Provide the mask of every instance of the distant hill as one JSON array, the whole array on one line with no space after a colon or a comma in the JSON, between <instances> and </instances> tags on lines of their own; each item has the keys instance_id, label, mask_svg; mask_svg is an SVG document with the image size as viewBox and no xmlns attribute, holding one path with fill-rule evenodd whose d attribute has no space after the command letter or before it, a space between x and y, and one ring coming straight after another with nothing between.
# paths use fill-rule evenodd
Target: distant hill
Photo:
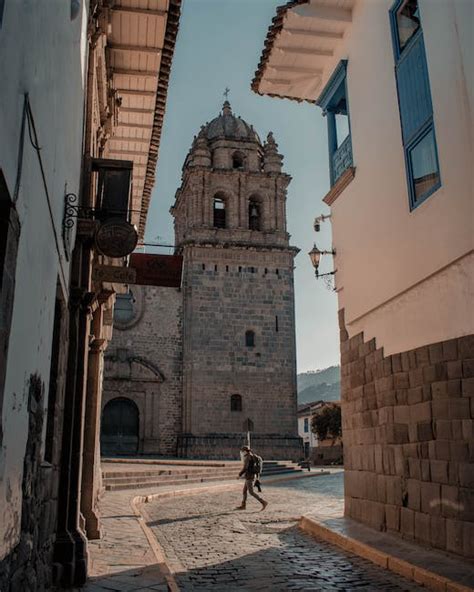
<instances>
[{"instance_id":1,"label":"distant hill","mask_svg":"<svg viewBox=\"0 0 474 592\"><path fill-rule=\"evenodd\" d=\"M328 401L333 401L340 400L340 366L332 366L325 369L298 374L297 378L298 392L298 404L306 403L319 400Z\"/></svg>"}]
</instances>

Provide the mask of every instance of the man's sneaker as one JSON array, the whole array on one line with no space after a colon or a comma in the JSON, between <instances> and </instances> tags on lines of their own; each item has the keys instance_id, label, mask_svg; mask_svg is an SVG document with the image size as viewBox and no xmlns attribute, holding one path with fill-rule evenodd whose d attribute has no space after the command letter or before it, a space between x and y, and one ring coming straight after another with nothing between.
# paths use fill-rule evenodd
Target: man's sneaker
<instances>
[{"instance_id":1,"label":"man's sneaker","mask_svg":"<svg viewBox=\"0 0 474 592\"><path fill-rule=\"evenodd\" d=\"M235 510L244 510L246 509L246 505L244 504L241 505L235 508Z\"/></svg>"},{"instance_id":2,"label":"man's sneaker","mask_svg":"<svg viewBox=\"0 0 474 592\"><path fill-rule=\"evenodd\" d=\"M268 505L268 502L267 501L263 501L262 504L261 512L262 511L264 511Z\"/></svg>"}]
</instances>

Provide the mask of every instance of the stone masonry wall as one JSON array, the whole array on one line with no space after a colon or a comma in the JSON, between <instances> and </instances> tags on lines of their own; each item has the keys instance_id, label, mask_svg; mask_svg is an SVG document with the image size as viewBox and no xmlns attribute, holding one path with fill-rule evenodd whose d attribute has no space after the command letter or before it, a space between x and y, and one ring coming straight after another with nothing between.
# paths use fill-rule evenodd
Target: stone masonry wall
<instances>
[{"instance_id":1,"label":"stone masonry wall","mask_svg":"<svg viewBox=\"0 0 474 592\"><path fill-rule=\"evenodd\" d=\"M57 472L54 466L48 463L42 463L42 438L44 419L44 385L39 375L31 375L29 381L28 388L28 409L29 413L28 436L24 460L22 494L22 507L20 540L12 552L0 562L0 590L7 592L32 592L49 588L52 581L52 571L51 571L55 533L57 498Z\"/></svg>"},{"instance_id":2,"label":"stone masonry wall","mask_svg":"<svg viewBox=\"0 0 474 592\"><path fill-rule=\"evenodd\" d=\"M473 558L474 551L474 335L461 337L384 357L383 348L377 346L375 339L365 342L362 333L349 338L344 325L344 318L342 310L340 314L341 338L342 409L345 465L345 511L347 515L380 530L392 531L417 542Z\"/></svg>"},{"instance_id":3,"label":"stone masonry wall","mask_svg":"<svg viewBox=\"0 0 474 592\"><path fill-rule=\"evenodd\" d=\"M200 436L183 435L179 439L178 452L180 457L189 458L207 458L229 460L238 460L240 449L243 445L247 445L247 438L245 433L238 434L227 434ZM301 437L284 437L255 434L251 434L251 448L265 460L288 460L299 461L302 456L302 450Z\"/></svg>"},{"instance_id":4,"label":"stone masonry wall","mask_svg":"<svg viewBox=\"0 0 474 592\"><path fill-rule=\"evenodd\" d=\"M186 432L195 436L223 434L231 435L242 434L243 422L249 418L253 423L256 435L297 436L296 412L295 347L293 275L293 254L287 251L261 251L254 249L189 247L185 252L184 291L184 391L188 407ZM242 396L242 411L231 411L231 396L236 394ZM255 346L246 346L245 335L247 330L255 332Z\"/></svg>"},{"instance_id":5,"label":"stone masonry wall","mask_svg":"<svg viewBox=\"0 0 474 592\"><path fill-rule=\"evenodd\" d=\"M172 455L176 454L178 436L181 432L182 418L182 337L181 333L182 295L180 289L148 286L134 286L132 289L136 298L136 323L126 329L121 329L115 326L113 337L108 349L105 366L103 406L112 399L121 396L129 398L137 404L140 414L140 445L139 452Z\"/></svg>"}]
</instances>

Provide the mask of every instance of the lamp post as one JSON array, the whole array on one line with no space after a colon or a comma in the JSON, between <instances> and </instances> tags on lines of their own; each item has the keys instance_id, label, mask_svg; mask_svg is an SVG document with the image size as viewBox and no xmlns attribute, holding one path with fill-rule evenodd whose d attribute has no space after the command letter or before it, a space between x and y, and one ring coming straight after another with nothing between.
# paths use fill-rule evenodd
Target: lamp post
<instances>
[{"instance_id":1,"label":"lamp post","mask_svg":"<svg viewBox=\"0 0 474 592\"><path fill-rule=\"evenodd\" d=\"M318 272L320 261L322 255L334 255L337 253L334 249L330 251L324 250L323 251L319 250L315 243L312 249L308 254L310 258L312 264L315 270L315 275L318 280L321 277L335 275L335 270L327 273L321 274Z\"/></svg>"}]
</instances>

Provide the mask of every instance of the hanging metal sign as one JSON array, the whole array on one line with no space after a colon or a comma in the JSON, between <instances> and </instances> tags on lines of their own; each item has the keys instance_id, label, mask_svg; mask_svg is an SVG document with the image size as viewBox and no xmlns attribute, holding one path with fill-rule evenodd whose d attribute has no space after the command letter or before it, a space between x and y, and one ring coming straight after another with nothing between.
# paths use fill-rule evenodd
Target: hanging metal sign
<instances>
[{"instance_id":1,"label":"hanging metal sign","mask_svg":"<svg viewBox=\"0 0 474 592\"><path fill-rule=\"evenodd\" d=\"M95 243L98 250L104 255L114 258L119 258L124 257L133 252L136 247L138 240L138 234L135 226L125 220L116 218L108 220L101 225L98 229L95 236Z\"/></svg>"}]
</instances>

